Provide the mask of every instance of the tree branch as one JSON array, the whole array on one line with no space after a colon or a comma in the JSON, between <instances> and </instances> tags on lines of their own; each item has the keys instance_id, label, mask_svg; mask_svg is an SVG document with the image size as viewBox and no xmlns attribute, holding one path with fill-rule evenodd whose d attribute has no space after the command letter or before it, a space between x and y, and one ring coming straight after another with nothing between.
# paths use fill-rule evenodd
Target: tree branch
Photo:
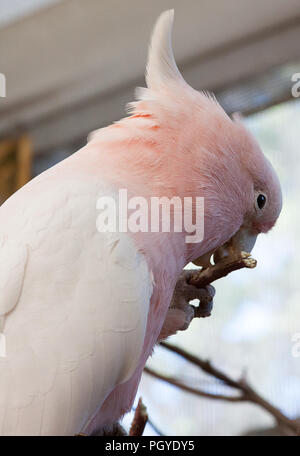
<instances>
[{"instance_id":1,"label":"tree branch","mask_svg":"<svg viewBox=\"0 0 300 456\"><path fill-rule=\"evenodd\" d=\"M146 425L148 420L148 416L146 407L145 406L142 401L142 398L140 398L137 406L135 412L133 420L130 427L129 436L142 436Z\"/></svg>"},{"instance_id":2,"label":"tree branch","mask_svg":"<svg viewBox=\"0 0 300 456\"><path fill-rule=\"evenodd\" d=\"M204 287L236 270L244 268L255 268L257 263L255 259L251 258L250 254L242 251L239 257L229 258L228 257L221 260L215 264L196 272L190 280L189 283L199 288L204 288Z\"/></svg>"},{"instance_id":3,"label":"tree branch","mask_svg":"<svg viewBox=\"0 0 300 456\"><path fill-rule=\"evenodd\" d=\"M178 347L161 341L162 346L170 351L177 354L189 362L198 367L207 374L216 378L221 381L226 385L239 391L241 396L227 396L208 393L188 386L178 380L163 375L149 368L145 368L146 372L151 375L183 390L198 396L235 402L247 401L258 405L271 414L279 424L289 429L296 435L300 435L300 427L298 422L287 417L277 408L267 401L252 388L245 378L238 380L233 379L223 372L212 366L210 362L197 357Z\"/></svg>"},{"instance_id":4,"label":"tree branch","mask_svg":"<svg viewBox=\"0 0 300 456\"><path fill-rule=\"evenodd\" d=\"M202 390L191 387L174 378L166 376L157 372L145 366L144 371L154 377L168 383L181 389L187 392L194 394L198 396L212 399L216 399L228 401L232 402L241 401L244 399L240 396L235 397L233 396L227 396L218 394L208 393Z\"/></svg>"}]
</instances>

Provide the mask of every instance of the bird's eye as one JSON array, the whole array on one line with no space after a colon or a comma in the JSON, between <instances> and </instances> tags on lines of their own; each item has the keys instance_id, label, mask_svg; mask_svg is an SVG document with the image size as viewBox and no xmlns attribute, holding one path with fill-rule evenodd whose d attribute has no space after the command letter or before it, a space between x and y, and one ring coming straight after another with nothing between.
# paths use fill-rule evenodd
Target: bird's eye
<instances>
[{"instance_id":1,"label":"bird's eye","mask_svg":"<svg viewBox=\"0 0 300 456\"><path fill-rule=\"evenodd\" d=\"M256 202L257 208L261 210L263 209L266 203L267 199L265 195L260 193L257 197Z\"/></svg>"}]
</instances>

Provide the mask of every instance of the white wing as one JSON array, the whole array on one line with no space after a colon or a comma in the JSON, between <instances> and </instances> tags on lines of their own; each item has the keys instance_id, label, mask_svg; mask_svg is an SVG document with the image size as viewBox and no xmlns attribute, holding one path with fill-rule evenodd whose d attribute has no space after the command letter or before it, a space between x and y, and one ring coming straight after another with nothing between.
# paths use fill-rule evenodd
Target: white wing
<instances>
[{"instance_id":1,"label":"white wing","mask_svg":"<svg viewBox=\"0 0 300 456\"><path fill-rule=\"evenodd\" d=\"M0 319L1 323L0 328L0 332L4 323L5 315L13 310L17 303L21 293L23 283L25 267L27 260L27 248L19 242L14 240L10 240L4 237L0 238L0 288L1 292L0 297Z\"/></svg>"},{"instance_id":2,"label":"white wing","mask_svg":"<svg viewBox=\"0 0 300 456\"><path fill-rule=\"evenodd\" d=\"M98 195L113 195L111 190L89 177L88 181L72 178L72 181L56 182L46 176L36 179L19 191L0 208L0 234L6 238L16 239L23 247L14 250L11 257L7 248L0 250L1 272L0 276L1 314L6 314L3 331L6 339L7 356L0 359L0 432L5 435L70 435L78 433L115 386L127 380L135 370L142 350L152 289L151 277L144 256L136 250L134 243L127 233L99 233L96 229L96 201ZM27 264L25 250L28 254Z\"/></svg>"}]
</instances>

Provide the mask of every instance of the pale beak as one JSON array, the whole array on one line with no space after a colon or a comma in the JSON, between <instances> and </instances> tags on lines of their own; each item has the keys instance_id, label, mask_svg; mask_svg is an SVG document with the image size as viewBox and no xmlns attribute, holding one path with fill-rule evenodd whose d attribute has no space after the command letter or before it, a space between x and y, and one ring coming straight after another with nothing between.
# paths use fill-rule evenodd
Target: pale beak
<instances>
[{"instance_id":1,"label":"pale beak","mask_svg":"<svg viewBox=\"0 0 300 456\"><path fill-rule=\"evenodd\" d=\"M251 253L256 241L257 235L252 232L247 226L242 225L238 232L228 241L214 251L212 251L196 259L193 263L197 265L205 268L209 266L211 256L213 256L214 263L218 263L221 259L228 257L239 257L242 252Z\"/></svg>"}]
</instances>

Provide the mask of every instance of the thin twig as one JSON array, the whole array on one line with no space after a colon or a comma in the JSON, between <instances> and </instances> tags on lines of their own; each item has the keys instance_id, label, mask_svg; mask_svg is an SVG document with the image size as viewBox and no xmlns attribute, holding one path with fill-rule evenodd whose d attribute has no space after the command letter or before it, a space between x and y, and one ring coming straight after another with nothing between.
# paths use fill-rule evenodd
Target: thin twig
<instances>
[{"instance_id":1,"label":"thin twig","mask_svg":"<svg viewBox=\"0 0 300 456\"><path fill-rule=\"evenodd\" d=\"M157 435L161 436L165 436L165 435L157 426L149 417L148 415L148 417L147 424L155 431ZM137 409L133 407L133 411L135 412L136 410Z\"/></svg>"},{"instance_id":2,"label":"thin twig","mask_svg":"<svg viewBox=\"0 0 300 456\"><path fill-rule=\"evenodd\" d=\"M142 398L140 398L137 406L135 412L133 420L130 428L129 435L130 436L142 436L148 419L147 409L146 408L142 401Z\"/></svg>"},{"instance_id":3,"label":"thin twig","mask_svg":"<svg viewBox=\"0 0 300 456\"><path fill-rule=\"evenodd\" d=\"M165 342L161 342L160 345L165 348L179 355L188 361L195 365L208 374L217 378L227 385L231 387L239 389L239 382L232 379L227 375L211 365L210 361L206 360L203 360L200 358L191 354L183 349L171 344Z\"/></svg>"},{"instance_id":4,"label":"thin twig","mask_svg":"<svg viewBox=\"0 0 300 456\"><path fill-rule=\"evenodd\" d=\"M197 271L190 280L189 283L199 288L204 288L204 287L236 270L244 268L255 268L257 263L255 259L251 258L250 254L242 251L239 257L229 258L225 258L221 260L217 263L199 271Z\"/></svg>"},{"instance_id":5,"label":"thin twig","mask_svg":"<svg viewBox=\"0 0 300 456\"><path fill-rule=\"evenodd\" d=\"M239 396L232 396L216 395L204 392L200 390L192 388L182 383L182 382L163 375L147 368L145 370L150 374L183 390L199 396L207 397L213 399L218 399L236 402L247 401L258 405L270 413L276 420L279 424L290 429L294 434L298 435L300 434L299 423L286 417L279 409L275 407L256 392L244 378L237 381L233 379L223 372L212 366L210 362L195 356L180 348L165 342L161 342L161 345L165 348L179 355L186 360L197 366L203 371L221 381L228 386L237 390L242 394Z\"/></svg>"},{"instance_id":6,"label":"thin twig","mask_svg":"<svg viewBox=\"0 0 300 456\"><path fill-rule=\"evenodd\" d=\"M227 396L218 394L208 393L202 390L195 388L189 386L174 378L161 374L154 370L146 367L144 369L145 372L154 377L170 384L190 393L194 394L198 396L212 399L216 399L228 401L232 402L244 400L239 396L236 397L232 396Z\"/></svg>"}]
</instances>

